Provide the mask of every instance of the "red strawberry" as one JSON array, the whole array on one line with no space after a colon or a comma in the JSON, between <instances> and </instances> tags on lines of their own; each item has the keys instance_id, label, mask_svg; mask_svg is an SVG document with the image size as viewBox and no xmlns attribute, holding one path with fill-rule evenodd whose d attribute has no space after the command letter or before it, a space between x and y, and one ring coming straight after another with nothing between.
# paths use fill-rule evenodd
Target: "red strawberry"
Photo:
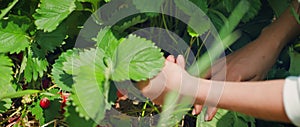
<instances>
[{"instance_id":1,"label":"red strawberry","mask_svg":"<svg viewBox=\"0 0 300 127\"><path fill-rule=\"evenodd\" d=\"M44 109L48 108L50 106L50 102L48 98L45 97L41 99L40 102L40 106Z\"/></svg>"}]
</instances>

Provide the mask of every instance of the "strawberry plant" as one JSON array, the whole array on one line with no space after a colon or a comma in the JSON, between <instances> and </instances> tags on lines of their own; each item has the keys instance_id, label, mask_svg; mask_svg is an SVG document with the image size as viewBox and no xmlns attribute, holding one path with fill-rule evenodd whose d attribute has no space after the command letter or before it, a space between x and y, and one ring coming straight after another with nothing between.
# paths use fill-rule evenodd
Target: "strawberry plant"
<instances>
[{"instance_id":1,"label":"strawberry plant","mask_svg":"<svg viewBox=\"0 0 300 127\"><path fill-rule=\"evenodd\" d=\"M214 119L209 122L202 122L204 113L196 117L188 113L191 108L184 102L180 105L172 105L176 95L173 93L169 94L166 103L167 107L161 107L154 104L140 95L135 88L128 84L151 78L157 75L164 65L164 57L171 53L183 54L187 58L188 64L188 71L195 76L201 76L214 60L218 58L225 49L220 49L214 42L206 48L206 44L210 40L211 36L215 36L214 32L219 34L217 38L223 41L222 45L226 47L226 53L230 53L256 38L264 27L269 24L274 16L279 16L289 4L289 0L275 2L271 0L265 1L230 0L226 1L216 0L135 0L123 1L115 0L0 0L0 126L69 126L73 127L90 126L158 126L166 125L171 126L179 125L183 121L187 127L190 123L195 126L259 126L270 125L283 126L282 124L263 121L238 113L220 109ZM282 78L291 75L296 75L300 73L298 68L299 46L296 41L283 51L272 69L268 75L267 79ZM169 30L165 33L170 39L176 42L180 40L176 36L180 37L188 49L182 50L176 47L176 43L163 47L169 40L164 40L162 31L158 31L155 35L145 36L148 31L142 29L154 27ZM182 120L183 114L187 118L194 119L191 121ZM125 95L131 100L120 100ZM155 115L160 113L161 118L156 120ZM179 19L181 15L187 19ZM201 9L201 14L195 12ZM290 58L285 62L279 62ZM189 55L195 54L193 58ZM198 122L192 123L193 120Z\"/></svg>"}]
</instances>

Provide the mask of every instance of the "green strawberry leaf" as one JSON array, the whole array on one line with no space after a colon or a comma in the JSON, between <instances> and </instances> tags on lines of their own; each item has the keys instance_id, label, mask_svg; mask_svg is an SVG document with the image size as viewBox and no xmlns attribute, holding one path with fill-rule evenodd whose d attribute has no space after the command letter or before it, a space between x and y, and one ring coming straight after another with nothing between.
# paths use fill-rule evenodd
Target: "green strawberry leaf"
<instances>
[{"instance_id":1,"label":"green strawberry leaf","mask_svg":"<svg viewBox=\"0 0 300 127\"><path fill-rule=\"evenodd\" d=\"M50 106L48 108L44 109L40 107L40 99L37 99L29 108L31 112L36 119L37 120L39 121L40 125L44 125L44 124L49 122L56 118L58 118L60 115L60 109L61 111L60 107L61 103L59 101L61 100L57 99L51 99L50 102Z\"/></svg>"},{"instance_id":2,"label":"green strawberry leaf","mask_svg":"<svg viewBox=\"0 0 300 127\"><path fill-rule=\"evenodd\" d=\"M10 108L12 103L11 99L4 99L0 100L0 113L4 113L5 112Z\"/></svg>"},{"instance_id":3,"label":"green strawberry leaf","mask_svg":"<svg viewBox=\"0 0 300 127\"><path fill-rule=\"evenodd\" d=\"M190 17L188 25L188 31L189 35L193 37L197 37L201 35L210 29L211 25L211 24L208 18L208 17L204 14L207 13L208 9L207 1L201 0L189 0L192 2L188 2L188 0L184 1L185 0L174 0L175 3L178 8L185 13ZM199 11L201 12L202 10L202 13L194 13Z\"/></svg>"},{"instance_id":4,"label":"green strawberry leaf","mask_svg":"<svg viewBox=\"0 0 300 127\"><path fill-rule=\"evenodd\" d=\"M79 112L80 116L84 117L87 119L91 118L96 121L98 122L102 120L104 118L106 109L108 109L110 106L107 101L107 97L105 94L108 89L104 89L103 84L104 86L105 71L106 68L103 62L103 60L104 52L100 49L92 49L90 50L86 50L80 53L79 56L79 60L86 61L81 63L80 62L79 66L73 69L74 78L74 82L72 92L74 93L70 96L73 98L73 101L77 108L77 112Z\"/></svg>"},{"instance_id":5,"label":"green strawberry leaf","mask_svg":"<svg viewBox=\"0 0 300 127\"><path fill-rule=\"evenodd\" d=\"M67 91L71 91L72 86L73 82L73 76L67 73L63 70L64 65L63 63L67 61L71 61L74 55L78 55L78 50L74 49L75 50L69 50L61 54L59 58L56 60L54 66L53 64L52 72L51 74L55 84L60 88L63 90Z\"/></svg>"},{"instance_id":6,"label":"green strawberry leaf","mask_svg":"<svg viewBox=\"0 0 300 127\"><path fill-rule=\"evenodd\" d=\"M208 3L207 2L209 1L205 0L188 0L192 2L198 7L205 13L207 13L208 9Z\"/></svg>"},{"instance_id":7,"label":"green strawberry leaf","mask_svg":"<svg viewBox=\"0 0 300 127\"><path fill-rule=\"evenodd\" d=\"M25 30L18 26L19 25L12 23L14 22L9 22L5 28L2 27L2 23L0 21L0 53L8 53L6 52L13 53L19 53L19 52L24 50L25 48L29 46L29 38L26 33Z\"/></svg>"},{"instance_id":8,"label":"green strawberry leaf","mask_svg":"<svg viewBox=\"0 0 300 127\"><path fill-rule=\"evenodd\" d=\"M37 32L36 39L37 44L40 46L41 51L45 54L50 53L48 52L53 52L56 48L62 45L63 41L64 40L66 36L66 32L67 30L66 26L62 25L55 30L49 33L44 32L40 31Z\"/></svg>"},{"instance_id":9,"label":"green strawberry leaf","mask_svg":"<svg viewBox=\"0 0 300 127\"><path fill-rule=\"evenodd\" d=\"M103 50L107 56L111 58L116 49L119 44L119 42L112 32L110 28L111 27L106 27L102 29L98 32L97 39L97 46Z\"/></svg>"},{"instance_id":10,"label":"green strawberry leaf","mask_svg":"<svg viewBox=\"0 0 300 127\"><path fill-rule=\"evenodd\" d=\"M36 15L35 13L33 16L35 19L35 23L37 27L37 29L41 29L45 31L46 32L51 32L56 29L63 20L74 10L75 10L76 5L75 4L75 0L41 0L40 6L39 7L36 11Z\"/></svg>"},{"instance_id":11,"label":"green strawberry leaf","mask_svg":"<svg viewBox=\"0 0 300 127\"><path fill-rule=\"evenodd\" d=\"M56 118L57 118L61 115L60 112L61 111L60 107L61 103L60 104L60 99L56 99L54 100L50 100L50 106L46 109L42 109L43 111L43 116L45 120L45 123L47 123L55 119ZM50 126L52 125L53 127L52 123ZM40 102L39 100L38 103Z\"/></svg>"},{"instance_id":12,"label":"green strawberry leaf","mask_svg":"<svg viewBox=\"0 0 300 127\"><path fill-rule=\"evenodd\" d=\"M80 115L76 112L75 108L76 109L74 106L68 106L68 110L65 114L65 118L67 123L70 127L90 127L94 125L94 121L90 120L87 120L79 116Z\"/></svg>"},{"instance_id":13,"label":"green strawberry leaf","mask_svg":"<svg viewBox=\"0 0 300 127\"><path fill-rule=\"evenodd\" d=\"M195 6L196 1L192 0L190 0L192 2L188 2L190 1L188 0L174 0L175 5L182 11L189 16L193 16L195 13L196 11L197 13L200 8L205 14L205 8L203 8L203 10L196 5ZM207 5L202 6L204 7ZM199 0L200 4L202 1L200 2Z\"/></svg>"},{"instance_id":14,"label":"green strawberry leaf","mask_svg":"<svg viewBox=\"0 0 300 127\"><path fill-rule=\"evenodd\" d=\"M129 35L129 37L122 42L118 47L115 54L114 55L112 60L114 69L113 70L112 75L112 79L115 81L120 81L132 79L138 81L147 79L152 77L159 73L164 64L164 58L162 53L161 53L159 48L154 45L154 43L148 40L141 38L137 37L134 35Z\"/></svg>"},{"instance_id":15,"label":"green strawberry leaf","mask_svg":"<svg viewBox=\"0 0 300 127\"><path fill-rule=\"evenodd\" d=\"M28 56L26 57L24 57L23 61L25 64L21 66L25 66L24 73L24 77L26 78L26 82L36 81L39 78L37 77L42 77L44 73L44 71L46 71L48 66L48 62L44 55L45 55L44 53L40 51L37 47L34 47L37 45L32 45L35 46L28 50Z\"/></svg>"},{"instance_id":16,"label":"green strawberry leaf","mask_svg":"<svg viewBox=\"0 0 300 127\"><path fill-rule=\"evenodd\" d=\"M190 22L189 20L189 25L193 26L193 28L192 28L189 26L187 30L188 30L189 35L192 37L196 37L200 36L209 30L211 26L211 24L209 20L203 16L202 18L198 18L198 16L194 17L195 16L191 17Z\"/></svg>"},{"instance_id":17,"label":"green strawberry leaf","mask_svg":"<svg viewBox=\"0 0 300 127\"><path fill-rule=\"evenodd\" d=\"M32 107L29 107L30 110L33 116L35 116L36 119L39 120L40 125L43 125L45 122L44 114L43 110L40 106L39 104L40 100L38 98L38 100L34 102L31 106Z\"/></svg>"},{"instance_id":18,"label":"green strawberry leaf","mask_svg":"<svg viewBox=\"0 0 300 127\"><path fill-rule=\"evenodd\" d=\"M63 70L68 74L77 75L80 71L80 67L83 66L90 65L94 66L95 61L97 61L97 63L100 67L98 68L101 69L100 73L104 74L104 68L106 68L103 62L104 53L105 52L101 49L97 49L99 48L95 49L91 49L89 50L79 51L79 50L71 56L64 62L63 63ZM97 55L103 55L103 56L99 56Z\"/></svg>"},{"instance_id":19,"label":"green strawberry leaf","mask_svg":"<svg viewBox=\"0 0 300 127\"><path fill-rule=\"evenodd\" d=\"M226 127L248 127L249 124L251 126L249 127L254 127L255 125L255 119L252 117L242 114L235 112L230 111L222 109L218 109L218 111L214 117L211 121L201 121L202 117L200 114L197 118L197 127L215 127L219 126Z\"/></svg>"},{"instance_id":20,"label":"green strawberry leaf","mask_svg":"<svg viewBox=\"0 0 300 127\"><path fill-rule=\"evenodd\" d=\"M11 59L8 59L10 58L2 54L0 54L0 62L1 60L0 65L0 97L9 93L14 93L15 91L12 86L11 84L11 80L13 79L12 73L13 75L12 67L13 65Z\"/></svg>"}]
</instances>

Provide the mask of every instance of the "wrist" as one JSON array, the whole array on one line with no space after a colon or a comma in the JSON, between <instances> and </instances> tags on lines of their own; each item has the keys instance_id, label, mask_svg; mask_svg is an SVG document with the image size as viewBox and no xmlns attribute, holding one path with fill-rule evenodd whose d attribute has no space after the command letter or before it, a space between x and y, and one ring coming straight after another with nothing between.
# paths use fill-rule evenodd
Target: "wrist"
<instances>
[{"instance_id":1,"label":"wrist","mask_svg":"<svg viewBox=\"0 0 300 127\"><path fill-rule=\"evenodd\" d=\"M267 27L263 29L259 37L256 39L257 41L258 42L266 44L265 48L269 48L273 50L273 51L277 51L280 52L286 44L287 42L288 41L284 38L286 38L284 34L285 33L280 32L274 28L274 26L270 25L272 26L267 26Z\"/></svg>"},{"instance_id":2,"label":"wrist","mask_svg":"<svg viewBox=\"0 0 300 127\"><path fill-rule=\"evenodd\" d=\"M196 82L198 86L197 93L195 97L195 104L198 104L203 105L206 100L210 87L211 83L211 80L201 79L203 78L198 78L194 77L194 82Z\"/></svg>"}]
</instances>

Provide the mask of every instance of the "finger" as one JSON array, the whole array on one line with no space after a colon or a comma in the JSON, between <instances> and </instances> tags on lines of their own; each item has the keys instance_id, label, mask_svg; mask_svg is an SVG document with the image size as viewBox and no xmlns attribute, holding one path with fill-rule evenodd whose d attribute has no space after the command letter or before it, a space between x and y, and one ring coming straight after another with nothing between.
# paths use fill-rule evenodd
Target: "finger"
<instances>
[{"instance_id":1,"label":"finger","mask_svg":"<svg viewBox=\"0 0 300 127\"><path fill-rule=\"evenodd\" d=\"M167 61L175 63L175 57L173 55L169 55L166 59Z\"/></svg>"},{"instance_id":2,"label":"finger","mask_svg":"<svg viewBox=\"0 0 300 127\"><path fill-rule=\"evenodd\" d=\"M184 69L185 67L185 60L183 56L184 55L178 55L177 60L176 58L176 63L181 67Z\"/></svg>"},{"instance_id":3,"label":"finger","mask_svg":"<svg viewBox=\"0 0 300 127\"><path fill-rule=\"evenodd\" d=\"M215 107L208 107L207 112L206 110L205 120L208 121L212 120L216 113L218 109Z\"/></svg>"},{"instance_id":4,"label":"finger","mask_svg":"<svg viewBox=\"0 0 300 127\"><path fill-rule=\"evenodd\" d=\"M201 113L202 109L203 106L198 104L196 104L195 103L194 108L192 111L192 115L199 115Z\"/></svg>"}]
</instances>

